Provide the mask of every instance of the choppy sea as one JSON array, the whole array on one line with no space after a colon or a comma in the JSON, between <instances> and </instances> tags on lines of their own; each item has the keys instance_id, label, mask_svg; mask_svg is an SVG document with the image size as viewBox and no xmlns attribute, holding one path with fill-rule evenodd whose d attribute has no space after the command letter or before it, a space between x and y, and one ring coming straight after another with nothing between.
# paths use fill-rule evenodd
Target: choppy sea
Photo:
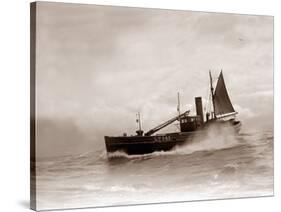
<instances>
[{"instance_id":1,"label":"choppy sea","mask_svg":"<svg viewBox=\"0 0 281 212\"><path fill-rule=\"evenodd\" d=\"M91 151L79 155L58 157L37 161L37 209L49 209L105 206L162 202L170 202L244 197L267 196L273 195L273 131L254 131L236 134L226 134L220 133L197 140L180 147L176 147L168 152L155 152L151 154L129 156L122 152L118 152L108 155L105 151L105 147L99 150Z\"/></svg>"}]
</instances>

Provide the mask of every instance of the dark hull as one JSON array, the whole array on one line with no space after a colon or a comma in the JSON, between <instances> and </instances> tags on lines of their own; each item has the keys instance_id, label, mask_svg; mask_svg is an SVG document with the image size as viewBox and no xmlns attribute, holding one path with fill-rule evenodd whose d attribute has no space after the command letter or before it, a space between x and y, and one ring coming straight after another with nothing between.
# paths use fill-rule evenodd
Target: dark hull
<instances>
[{"instance_id":1,"label":"dark hull","mask_svg":"<svg viewBox=\"0 0 281 212\"><path fill-rule=\"evenodd\" d=\"M151 153L155 151L168 151L170 150L177 145L181 145L185 143L190 137L191 139L193 133L172 133L168 134L152 136L132 136L124 137L126 136L118 137L111 137L105 136L105 140L106 148L107 152L112 152L119 151L124 152L130 155L137 154L146 154Z\"/></svg>"},{"instance_id":2,"label":"dark hull","mask_svg":"<svg viewBox=\"0 0 281 212\"><path fill-rule=\"evenodd\" d=\"M112 153L118 151L124 152L129 155L133 155L146 154L151 153L157 151L169 151L177 145L181 145L186 144L192 141L194 137L198 134L202 135L208 131L210 126L219 126L227 124L234 127L236 131L239 131L241 125L239 121L230 120L232 121L210 121L201 128L192 132L170 133L152 136L121 136L113 137L105 136L105 141L106 149L108 153Z\"/></svg>"}]
</instances>

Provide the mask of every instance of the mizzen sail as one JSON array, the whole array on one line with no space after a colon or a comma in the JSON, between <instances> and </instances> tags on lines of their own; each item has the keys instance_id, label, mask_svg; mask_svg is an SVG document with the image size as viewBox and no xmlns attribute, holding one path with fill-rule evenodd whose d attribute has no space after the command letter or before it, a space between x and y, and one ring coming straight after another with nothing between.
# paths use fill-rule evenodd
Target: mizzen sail
<instances>
[{"instance_id":1,"label":"mizzen sail","mask_svg":"<svg viewBox=\"0 0 281 212\"><path fill-rule=\"evenodd\" d=\"M221 72L218 79L216 88L215 89L213 101L214 101L214 111L216 116L223 116L227 114L231 114L230 115L235 113L235 111L232 104L227 91L224 80L222 72Z\"/></svg>"}]
</instances>

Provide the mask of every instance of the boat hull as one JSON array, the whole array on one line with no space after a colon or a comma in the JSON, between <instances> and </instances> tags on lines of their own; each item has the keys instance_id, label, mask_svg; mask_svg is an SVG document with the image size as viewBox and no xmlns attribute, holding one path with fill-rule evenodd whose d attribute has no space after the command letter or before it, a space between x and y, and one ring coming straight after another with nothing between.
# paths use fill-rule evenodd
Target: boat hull
<instances>
[{"instance_id":1,"label":"boat hull","mask_svg":"<svg viewBox=\"0 0 281 212\"><path fill-rule=\"evenodd\" d=\"M130 155L137 154L146 154L151 153L155 151L168 151L175 147L177 145L182 145L188 141L193 135L195 133L172 133L170 134L159 135L151 136L128 136L113 137L105 136L105 140L106 148L107 152L111 153L117 151L125 152L125 153Z\"/></svg>"},{"instance_id":2,"label":"boat hull","mask_svg":"<svg viewBox=\"0 0 281 212\"><path fill-rule=\"evenodd\" d=\"M112 153L118 151L123 152L129 155L135 155L146 154L151 153L157 151L168 151L172 149L176 146L184 145L192 141L195 136L199 134L202 136L209 130L213 130L210 127L215 126L219 128L225 125L233 127L236 133L238 133L240 129L241 123L238 121L233 120L225 121L211 120L203 126L203 127L191 132L186 132L172 133L162 134L151 136L117 136L115 137L105 136L105 141L106 149L108 153Z\"/></svg>"}]
</instances>

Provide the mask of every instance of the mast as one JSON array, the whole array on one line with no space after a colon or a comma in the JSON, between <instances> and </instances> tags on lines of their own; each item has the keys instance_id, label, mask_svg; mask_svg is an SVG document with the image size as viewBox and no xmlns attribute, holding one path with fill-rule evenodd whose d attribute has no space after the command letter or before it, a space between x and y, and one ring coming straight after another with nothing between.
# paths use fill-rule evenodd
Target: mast
<instances>
[{"instance_id":1,"label":"mast","mask_svg":"<svg viewBox=\"0 0 281 212\"><path fill-rule=\"evenodd\" d=\"M180 122L180 114L181 116L180 109L180 94L179 91L177 96L178 98L178 104L177 108L178 114L178 119Z\"/></svg>"},{"instance_id":2,"label":"mast","mask_svg":"<svg viewBox=\"0 0 281 212\"><path fill-rule=\"evenodd\" d=\"M138 124L139 129L138 130L139 132L143 131L141 129L141 125L140 112L139 112L135 115L137 115L137 119L136 120Z\"/></svg>"},{"instance_id":3,"label":"mast","mask_svg":"<svg viewBox=\"0 0 281 212\"><path fill-rule=\"evenodd\" d=\"M139 128L136 132L138 136L143 136L143 130L141 128L141 122L140 113L139 111L136 115L136 121L138 124L138 125Z\"/></svg>"},{"instance_id":4,"label":"mast","mask_svg":"<svg viewBox=\"0 0 281 212\"><path fill-rule=\"evenodd\" d=\"M215 120L216 118L215 108L214 97L215 99L214 93L213 82L211 72L209 69L210 83L211 94L212 96L212 101L214 113L213 112L214 115Z\"/></svg>"}]
</instances>

